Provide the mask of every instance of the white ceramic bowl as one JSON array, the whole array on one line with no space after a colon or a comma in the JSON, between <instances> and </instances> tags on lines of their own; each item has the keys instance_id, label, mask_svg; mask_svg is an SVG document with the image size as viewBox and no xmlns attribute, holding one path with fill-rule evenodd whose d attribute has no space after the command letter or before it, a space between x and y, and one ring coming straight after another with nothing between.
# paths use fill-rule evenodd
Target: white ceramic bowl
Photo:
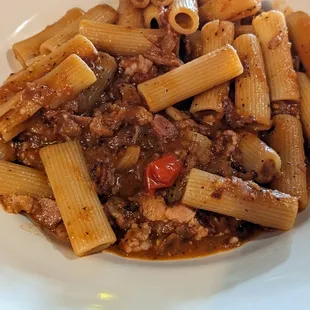
<instances>
[{"instance_id":1,"label":"white ceramic bowl","mask_svg":"<svg viewBox=\"0 0 310 310\"><path fill-rule=\"evenodd\" d=\"M309 210L299 214L297 224L291 232L268 234L236 250L209 257L184 261L154 262L128 260L106 253L78 259L68 250L49 242L23 217L6 214L0 210L0 310L65 310L72 309L95 310L99 309L168 310L187 310L210 309L214 310L269 309L308 309L308 295L310 291L310 248L309 244L310 232ZM7 1L1 0L0 19L1 23L0 32L1 45L0 56L0 79L3 80L12 70L17 68L10 50L12 44L36 32L59 17L68 9L77 6L86 9L103 1L63 0L44 1L38 0L15 0ZM310 0L291 0L292 8L310 11ZM113 4L113 0L109 0L105 2Z\"/></svg>"}]
</instances>

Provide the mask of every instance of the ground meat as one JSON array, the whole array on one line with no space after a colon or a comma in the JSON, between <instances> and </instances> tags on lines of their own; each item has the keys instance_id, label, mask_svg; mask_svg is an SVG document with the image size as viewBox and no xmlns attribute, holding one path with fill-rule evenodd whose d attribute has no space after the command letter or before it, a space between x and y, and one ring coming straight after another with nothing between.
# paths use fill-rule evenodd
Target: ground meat
<instances>
[{"instance_id":1,"label":"ground meat","mask_svg":"<svg viewBox=\"0 0 310 310\"><path fill-rule=\"evenodd\" d=\"M153 65L153 62L145 58L141 55L138 56L124 57L119 64L120 67L124 69L124 74L130 76L132 76L136 74L136 73L147 74Z\"/></svg>"},{"instance_id":2,"label":"ground meat","mask_svg":"<svg viewBox=\"0 0 310 310\"><path fill-rule=\"evenodd\" d=\"M4 209L10 213L18 213L25 212L31 215L34 221L41 225L47 229L52 230L56 228L56 227L62 220L58 207L55 201L47 198L42 198L36 199L30 196L24 195L4 195L3 198Z\"/></svg>"},{"instance_id":3,"label":"ground meat","mask_svg":"<svg viewBox=\"0 0 310 310\"><path fill-rule=\"evenodd\" d=\"M188 225L190 230L192 233L195 240L200 240L208 236L209 232L209 229L201 225L197 219L196 218L192 218Z\"/></svg>"},{"instance_id":4,"label":"ground meat","mask_svg":"<svg viewBox=\"0 0 310 310\"><path fill-rule=\"evenodd\" d=\"M114 131L118 130L123 123L124 119L125 119L126 109L122 107L115 105L114 105L112 109L112 111L108 111L100 116L95 116L90 124L90 131L93 135L106 137L113 136Z\"/></svg>"},{"instance_id":5,"label":"ground meat","mask_svg":"<svg viewBox=\"0 0 310 310\"><path fill-rule=\"evenodd\" d=\"M72 138L80 137L84 129L87 129L91 121L90 117L77 116L67 111L63 110L56 111L50 110L45 113L44 115L49 122L50 122L50 126L53 126L54 132L59 135L65 138L66 140Z\"/></svg>"},{"instance_id":6,"label":"ground meat","mask_svg":"<svg viewBox=\"0 0 310 310\"><path fill-rule=\"evenodd\" d=\"M122 57L119 63L120 72L122 72L123 76L121 80L124 82L138 84L142 83L155 77L158 75L158 69L154 66L152 61L146 58L141 55L138 56Z\"/></svg>"},{"instance_id":7,"label":"ground meat","mask_svg":"<svg viewBox=\"0 0 310 310\"><path fill-rule=\"evenodd\" d=\"M192 209L184 205L180 204L179 204L167 209L165 214L167 219L173 221L175 221L181 223L187 223L192 219L195 217L196 212Z\"/></svg>"},{"instance_id":8,"label":"ground meat","mask_svg":"<svg viewBox=\"0 0 310 310\"><path fill-rule=\"evenodd\" d=\"M23 142L19 143L16 143L16 151L17 149L16 157L17 161L24 164L25 165L40 169L42 169L43 165L39 154L40 148L32 148L32 143L30 142Z\"/></svg>"},{"instance_id":9,"label":"ground meat","mask_svg":"<svg viewBox=\"0 0 310 310\"><path fill-rule=\"evenodd\" d=\"M33 197L25 195L3 195L2 200L3 198L3 202L4 210L9 213L15 213L17 214L22 212L23 211L27 213L31 212L33 208L35 203L35 199Z\"/></svg>"},{"instance_id":10,"label":"ground meat","mask_svg":"<svg viewBox=\"0 0 310 310\"><path fill-rule=\"evenodd\" d=\"M235 175L239 172L232 167L232 163L240 161L239 154L237 146L239 141L239 137L234 131L230 130L226 130L222 132L218 132L214 141L213 140L212 153L212 158L210 162L206 168L207 171L211 173L218 174L225 177L230 177Z\"/></svg>"},{"instance_id":11,"label":"ground meat","mask_svg":"<svg viewBox=\"0 0 310 310\"><path fill-rule=\"evenodd\" d=\"M195 211L183 205L179 204L168 208L164 200L161 196L144 195L139 197L138 202L140 206L140 210L143 215L150 221L172 221L180 223L186 223L190 221L195 215Z\"/></svg>"},{"instance_id":12,"label":"ground meat","mask_svg":"<svg viewBox=\"0 0 310 310\"><path fill-rule=\"evenodd\" d=\"M152 123L152 128L155 134L161 139L175 139L178 134L178 132L176 128L173 124L172 122L171 122L163 116L158 114L156 114Z\"/></svg>"},{"instance_id":13,"label":"ground meat","mask_svg":"<svg viewBox=\"0 0 310 310\"><path fill-rule=\"evenodd\" d=\"M300 103L296 101L278 101L273 103L272 104L272 115L274 116L280 114L286 114L294 116L299 118L300 116Z\"/></svg>"},{"instance_id":14,"label":"ground meat","mask_svg":"<svg viewBox=\"0 0 310 310\"><path fill-rule=\"evenodd\" d=\"M137 106L132 108L127 112L126 116L126 120L128 123L140 125L141 126L146 125L152 122L153 118L153 116L151 112L147 111L144 107L141 106Z\"/></svg>"},{"instance_id":15,"label":"ground meat","mask_svg":"<svg viewBox=\"0 0 310 310\"><path fill-rule=\"evenodd\" d=\"M151 241L149 239L151 231L151 227L146 223L144 223L140 225L134 224L132 224L130 228L126 233L124 238L121 240L119 245L121 250L122 250L127 254L134 252L147 251L152 245Z\"/></svg>"},{"instance_id":16,"label":"ground meat","mask_svg":"<svg viewBox=\"0 0 310 310\"><path fill-rule=\"evenodd\" d=\"M27 101L32 102L30 101L35 102L42 106L43 107L48 108L50 107L50 103L54 101L53 99L57 96L57 93L51 88L45 85L41 85L34 83L27 83L27 85L23 93L23 99L26 103ZM66 89L68 90L63 90L70 93L72 89Z\"/></svg>"},{"instance_id":17,"label":"ground meat","mask_svg":"<svg viewBox=\"0 0 310 310\"><path fill-rule=\"evenodd\" d=\"M236 109L231 100L228 99L224 101L224 112L226 123L233 128L241 128L245 126L246 124L250 124L254 122L256 120L252 117L244 117L238 114Z\"/></svg>"},{"instance_id":18,"label":"ground meat","mask_svg":"<svg viewBox=\"0 0 310 310\"><path fill-rule=\"evenodd\" d=\"M179 131L186 130L191 130L202 134L206 136L210 136L210 128L207 126L200 124L199 124L192 119L185 119L187 120L175 121L174 124Z\"/></svg>"},{"instance_id":19,"label":"ground meat","mask_svg":"<svg viewBox=\"0 0 310 310\"><path fill-rule=\"evenodd\" d=\"M142 195L137 198L137 202L139 203L140 207L140 212L150 221L161 221L165 220L166 205L164 199L160 196L146 195Z\"/></svg>"},{"instance_id":20,"label":"ground meat","mask_svg":"<svg viewBox=\"0 0 310 310\"><path fill-rule=\"evenodd\" d=\"M34 207L31 213L34 219L40 224L47 228L52 230L56 228L56 227L62 220L61 215L59 211L59 209L55 201L47 198L42 198L38 200Z\"/></svg>"},{"instance_id":21,"label":"ground meat","mask_svg":"<svg viewBox=\"0 0 310 310\"><path fill-rule=\"evenodd\" d=\"M222 156L228 157L232 155L235 151L237 146L240 139L240 137L234 131L230 130L226 130L222 132L218 132L217 137L213 145L213 150L214 154L219 155L224 155Z\"/></svg>"}]
</instances>

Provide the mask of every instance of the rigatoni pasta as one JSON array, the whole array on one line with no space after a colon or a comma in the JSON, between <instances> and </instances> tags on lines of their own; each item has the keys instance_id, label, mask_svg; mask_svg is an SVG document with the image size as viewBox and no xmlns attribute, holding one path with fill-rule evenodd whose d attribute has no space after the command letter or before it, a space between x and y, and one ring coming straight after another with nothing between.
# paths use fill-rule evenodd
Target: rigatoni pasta
<instances>
[{"instance_id":1,"label":"rigatoni pasta","mask_svg":"<svg viewBox=\"0 0 310 310\"><path fill-rule=\"evenodd\" d=\"M171 9L169 13L169 17L168 17L170 25L179 33L184 34L192 34L198 29L199 23L198 9L197 0L174 0L171 5Z\"/></svg>"},{"instance_id":2,"label":"rigatoni pasta","mask_svg":"<svg viewBox=\"0 0 310 310\"><path fill-rule=\"evenodd\" d=\"M301 118L304 131L304 134L306 138L308 143L310 142L310 78L305 73L299 72L298 74L298 78L299 86L301 97L301 104L300 102L301 110Z\"/></svg>"},{"instance_id":3,"label":"rigatoni pasta","mask_svg":"<svg viewBox=\"0 0 310 310\"><path fill-rule=\"evenodd\" d=\"M208 23L203 27L201 32L202 50L202 54L206 54L211 52L227 44L232 44L234 37L234 24L230 22L226 21L221 21L217 20ZM216 114L219 119L223 116L223 102L227 99L229 91L229 82L226 82L196 96L195 96L192 104L190 110L191 113L194 113L202 111L208 111Z\"/></svg>"},{"instance_id":4,"label":"rigatoni pasta","mask_svg":"<svg viewBox=\"0 0 310 310\"><path fill-rule=\"evenodd\" d=\"M265 72L263 57L258 39L253 34L246 34L238 37L235 41L233 45L236 49L242 63L245 64L246 69L242 75L236 78L235 83L235 104L238 114L248 118L252 117L255 121L250 125L259 130L264 130L270 128L271 124L271 111L270 104L269 89Z\"/></svg>"},{"instance_id":5,"label":"rigatoni pasta","mask_svg":"<svg viewBox=\"0 0 310 310\"><path fill-rule=\"evenodd\" d=\"M0 111L0 117L7 111L6 106L10 106L10 102L7 102L10 97L13 97L13 94L18 92L24 89L28 83L40 78L52 70L69 56L74 53L84 59L87 58L92 58L97 55L97 51L92 43L86 38L80 35L78 35L68 42L57 49L52 53L36 62L28 68L21 71L15 74L0 87L0 104Z\"/></svg>"},{"instance_id":6,"label":"rigatoni pasta","mask_svg":"<svg viewBox=\"0 0 310 310\"><path fill-rule=\"evenodd\" d=\"M310 25L310 17L306 12L297 11L299 12L294 12L290 14L286 17L287 24L289 32L289 36L300 58L303 65L307 72L308 76L310 76L310 35L309 31Z\"/></svg>"},{"instance_id":7,"label":"rigatoni pasta","mask_svg":"<svg viewBox=\"0 0 310 310\"><path fill-rule=\"evenodd\" d=\"M44 30L37 34L22 41L15 43L12 48L16 58L21 64L24 68L30 66L29 62L36 58L40 56L40 48L41 44L70 24L83 15L84 13L81 9L75 8L68 11L63 17L53 24L46 27Z\"/></svg>"},{"instance_id":8,"label":"rigatoni pasta","mask_svg":"<svg viewBox=\"0 0 310 310\"><path fill-rule=\"evenodd\" d=\"M283 230L287 230L291 229L295 221L298 209L298 202L296 198L283 193L262 188L254 183L249 182L245 182L240 179L234 177L231 179L225 178L203 171L197 169L193 169L189 176L185 192L182 202L192 207L206 210L223 214L241 219L265 226Z\"/></svg>"},{"instance_id":9,"label":"rigatoni pasta","mask_svg":"<svg viewBox=\"0 0 310 310\"><path fill-rule=\"evenodd\" d=\"M87 12L70 25L63 29L43 43L41 44L40 49L41 54L48 54L54 51L69 40L73 38L74 36L78 34L79 27L79 23L83 20L91 20L106 23L114 23L117 21L118 15L116 11L112 7L108 5L98 5Z\"/></svg>"},{"instance_id":10,"label":"rigatoni pasta","mask_svg":"<svg viewBox=\"0 0 310 310\"><path fill-rule=\"evenodd\" d=\"M307 206L308 198L306 176L305 155L303 145L304 142L302 132L302 127L300 121L295 117L288 115L276 115L273 119L274 129L270 134L268 138L269 145L278 153L282 161L281 172L277 178L272 181L271 187L278 190L289 194L298 198L299 202L299 208L303 209Z\"/></svg>"},{"instance_id":11,"label":"rigatoni pasta","mask_svg":"<svg viewBox=\"0 0 310 310\"><path fill-rule=\"evenodd\" d=\"M80 33L89 39L97 48L113 55L127 55L127 56L146 53L145 52L153 46L153 43L147 38L153 37L155 40L164 36L164 32L159 29L128 28L123 26L99 23L86 20L80 23Z\"/></svg>"},{"instance_id":12,"label":"rigatoni pasta","mask_svg":"<svg viewBox=\"0 0 310 310\"><path fill-rule=\"evenodd\" d=\"M238 146L242 156L242 160L241 162L244 169L248 172L252 172L255 174L254 179L259 183L269 183L279 174L281 167L281 160L278 154L258 137L254 134L245 132L241 134L241 138L238 144Z\"/></svg>"},{"instance_id":13,"label":"rigatoni pasta","mask_svg":"<svg viewBox=\"0 0 310 310\"><path fill-rule=\"evenodd\" d=\"M65 101L76 96L83 90L87 88L96 81L96 77L92 71L81 58L76 55L71 55L63 62L53 70L35 83L35 87L40 90L41 97L38 101L35 97L28 96L25 90L20 95L20 100L0 119L0 132L5 133L9 132L22 123L37 112L42 106L56 108Z\"/></svg>"},{"instance_id":14,"label":"rigatoni pasta","mask_svg":"<svg viewBox=\"0 0 310 310\"><path fill-rule=\"evenodd\" d=\"M98 252L106 248L119 255L152 259L182 258L190 253L190 257L239 246L265 227L288 230L293 227L297 212L305 208L308 200L303 132L309 143L310 101L310 79L307 75L307 40L306 27L309 16L300 12L284 15L277 11L260 12L261 0L175 0L120 0L117 11L104 3L85 12L73 9L62 19L37 35L16 45L25 68L9 76L0 88L0 199L5 211L25 215L50 237L72 247L77 256L82 256ZM288 21L292 43L291 51L285 17Z\"/></svg>"},{"instance_id":15,"label":"rigatoni pasta","mask_svg":"<svg viewBox=\"0 0 310 310\"><path fill-rule=\"evenodd\" d=\"M144 28L143 10L137 8L133 5L131 0L120 0L119 3L118 11L119 17L117 23L117 25L130 27L137 28Z\"/></svg>"},{"instance_id":16,"label":"rigatoni pasta","mask_svg":"<svg viewBox=\"0 0 310 310\"><path fill-rule=\"evenodd\" d=\"M245 12L247 12L253 15L260 10L261 6L261 0L246 0L242 1L236 0L210 0L206 2L206 3L199 7L199 12L200 22L204 23L208 21L219 19L220 20L228 20L235 21L244 18L248 16Z\"/></svg>"},{"instance_id":17,"label":"rigatoni pasta","mask_svg":"<svg viewBox=\"0 0 310 310\"><path fill-rule=\"evenodd\" d=\"M0 160L0 195L14 194L23 195L28 195L36 197L53 197L53 193L51 188L48 183L46 175L42 172L38 170L2 160Z\"/></svg>"},{"instance_id":18,"label":"rigatoni pasta","mask_svg":"<svg viewBox=\"0 0 310 310\"><path fill-rule=\"evenodd\" d=\"M71 244L76 255L81 256L101 251L116 241L115 235L105 215L100 202L91 181L81 147L78 142L67 142L69 143L60 144L43 148L40 152L41 157L50 182L65 225L69 235Z\"/></svg>"},{"instance_id":19,"label":"rigatoni pasta","mask_svg":"<svg viewBox=\"0 0 310 310\"><path fill-rule=\"evenodd\" d=\"M178 68L152 80L143 83L138 86L139 91L145 99L149 107L152 112L157 112L185 99L211 88L239 75L243 72L243 68L235 51L231 46L228 45L213 52L198 58ZM227 66L224 68L218 68L217 64L223 60L224 58ZM189 81L185 88L183 82L185 78Z\"/></svg>"},{"instance_id":20,"label":"rigatoni pasta","mask_svg":"<svg viewBox=\"0 0 310 310\"><path fill-rule=\"evenodd\" d=\"M291 53L290 51L291 47L288 38L288 32L284 15L280 12L275 11L271 11L260 14L253 21L253 26L260 42L264 58L267 77L271 95L271 101L290 100L299 100L299 93L296 73L293 68Z\"/></svg>"},{"instance_id":21,"label":"rigatoni pasta","mask_svg":"<svg viewBox=\"0 0 310 310\"><path fill-rule=\"evenodd\" d=\"M154 29L161 28L162 26L162 22L160 16L162 9L161 7L151 4L143 11L144 25L147 28Z\"/></svg>"}]
</instances>

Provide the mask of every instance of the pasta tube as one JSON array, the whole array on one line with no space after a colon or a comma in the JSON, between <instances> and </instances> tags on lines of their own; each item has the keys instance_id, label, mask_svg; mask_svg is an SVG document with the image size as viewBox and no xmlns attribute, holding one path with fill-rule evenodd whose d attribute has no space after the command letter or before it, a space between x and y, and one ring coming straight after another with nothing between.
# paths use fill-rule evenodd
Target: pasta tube
<instances>
[{"instance_id":1,"label":"pasta tube","mask_svg":"<svg viewBox=\"0 0 310 310\"><path fill-rule=\"evenodd\" d=\"M80 23L80 33L86 36L91 41L92 41L97 48L112 55L126 55L130 56L144 53L153 46L153 45L149 38L153 38L155 40L164 36L166 31L159 29L153 29L131 28L117 25L103 24L86 20Z\"/></svg>"},{"instance_id":2,"label":"pasta tube","mask_svg":"<svg viewBox=\"0 0 310 310\"><path fill-rule=\"evenodd\" d=\"M204 23L208 21L219 19L220 20L229 20L234 21L239 20L250 15L246 15L245 12L249 14L253 15L260 10L261 6L261 0L242 0L244 1L236 0L210 0L206 2L206 3L199 7L199 11L200 23Z\"/></svg>"},{"instance_id":3,"label":"pasta tube","mask_svg":"<svg viewBox=\"0 0 310 310\"><path fill-rule=\"evenodd\" d=\"M307 142L310 143L310 78L304 73L299 72L298 75L298 80L300 89L301 97L301 118L303 126L305 137L307 138Z\"/></svg>"},{"instance_id":4,"label":"pasta tube","mask_svg":"<svg viewBox=\"0 0 310 310\"><path fill-rule=\"evenodd\" d=\"M40 55L40 48L41 44L70 24L83 15L84 13L80 8L74 8L69 11L59 20L55 23L51 25L46 27L44 30L37 34L24 40L14 44L12 48L16 58L21 64L25 68L29 66L28 62Z\"/></svg>"},{"instance_id":5,"label":"pasta tube","mask_svg":"<svg viewBox=\"0 0 310 310\"><path fill-rule=\"evenodd\" d=\"M278 178L274 179L271 185L271 187L296 197L299 199L299 208L303 209L307 206L308 198L306 176L305 156L303 143L304 143L301 124L298 119L290 115L276 115L273 119L273 121L275 128L269 136L268 139L269 144L279 155L282 162L281 173Z\"/></svg>"},{"instance_id":6,"label":"pasta tube","mask_svg":"<svg viewBox=\"0 0 310 310\"><path fill-rule=\"evenodd\" d=\"M46 197L50 198L53 197L52 189L50 187L48 183L46 175L42 172L32 168L17 164L11 163L0 159L0 195L13 194L24 195L28 195L36 197Z\"/></svg>"},{"instance_id":7,"label":"pasta tube","mask_svg":"<svg viewBox=\"0 0 310 310\"><path fill-rule=\"evenodd\" d=\"M299 100L299 93L296 72L294 71L290 48L290 44L288 40L288 33L284 16L281 12L273 11L268 11L270 12L262 13L253 20L253 26L260 42L264 58L267 77L271 95L271 101L290 100Z\"/></svg>"},{"instance_id":8,"label":"pasta tube","mask_svg":"<svg viewBox=\"0 0 310 310\"><path fill-rule=\"evenodd\" d=\"M238 114L244 117L253 117L254 121L251 125L256 129L263 130L270 128L271 124L271 113L269 91L264 66L264 62L259 42L255 35L246 34L238 37L233 44L239 56L241 61L246 67L244 73L235 79L235 104Z\"/></svg>"},{"instance_id":9,"label":"pasta tube","mask_svg":"<svg viewBox=\"0 0 310 310\"><path fill-rule=\"evenodd\" d=\"M99 5L91 9L78 19L67 27L62 29L56 34L52 37L46 41L40 46L40 50L41 54L48 54L54 51L69 40L73 38L74 36L78 34L79 29L79 25L82 20L91 20L103 23L116 23L118 16L118 14L111 6L103 4L105 5Z\"/></svg>"},{"instance_id":10,"label":"pasta tube","mask_svg":"<svg viewBox=\"0 0 310 310\"><path fill-rule=\"evenodd\" d=\"M73 98L79 94L83 90L87 88L96 81L96 77L92 71L83 60L76 55L71 55L63 62L53 70L35 83L36 87L32 90L34 93L27 96L26 90L22 91L20 97L20 101L8 112L0 119L0 132L5 133L9 132L17 126L27 120L39 110L43 106L55 108L65 101ZM39 96L39 102L35 98Z\"/></svg>"},{"instance_id":11,"label":"pasta tube","mask_svg":"<svg viewBox=\"0 0 310 310\"><path fill-rule=\"evenodd\" d=\"M199 20L198 11L197 0L174 0L171 5L171 6L168 18L170 24L175 31L181 34L191 34L198 30L199 24Z\"/></svg>"},{"instance_id":12,"label":"pasta tube","mask_svg":"<svg viewBox=\"0 0 310 310\"><path fill-rule=\"evenodd\" d=\"M75 141L45 147L40 151L40 155L53 190L56 201L69 236L72 247L76 255L81 256L96 253L108 247L116 241L115 235L105 214L89 175L84 157L79 142Z\"/></svg>"},{"instance_id":13,"label":"pasta tube","mask_svg":"<svg viewBox=\"0 0 310 310\"><path fill-rule=\"evenodd\" d=\"M309 33L310 25L310 17L306 12L297 11L299 12L294 12L286 17L287 24L289 32L289 36L300 58L303 65L307 72L308 76L310 76L310 31Z\"/></svg>"},{"instance_id":14,"label":"pasta tube","mask_svg":"<svg viewBox=\"0 0 310 310\"><path fill-rule=\"evenodd\" d=\"M187 205L192 207L230 216L267 227L276 228L282 230L288 230L293 227L296 217L298 209L298 202L296 198L280 192L262 188L253 182L245 182L238 178L234 177L231 179L225 178L206 172L196 169L192 169L189 176L182 202Z\"/></svg>"},{"instance_id":15,"label":"pasta tube","mask_svg":"<svg viewBox=\"0 0 310 310\"><path fill-rule=\"evenodd\" d=\"M137 8L132 4L131 0L120 0L119 3L118 11L119 17L117 24L117 25L135 28L143 28L144 26L143 14L143 10Z\"/></svg>"},{"instance_id":16,"label":"pasta tube","mask_svg":"<svg viewBox=\"0 0 310 310\"><path fill-rule=\"evenodd\" d=\"M201 32L202 48L202 54L206 54L211 52L227 44L232 44L234 39L234 26L231 22L225 21L221 21L217 20L208 23L203 27ZM220 118L223 114L223 103L228 96L229 90L229 83L227 82L220 85L216 86L211 89L199 94L195 96L192 104L190 110L191 113L195 113L201 111L208 111L216 114Z\"/></svg>"},{"instance_id":17,"label":"pasta tube","mask_svg":"<svg viewBox=\"0 0 310 310\"><path fill-rule=\"evenodd\" d=\"M82 58L91 58L97 55L97 51L94 46L89 40L82 36L80 34L50 54L46 56L26 69L23 70L15 74L6 82L0 88L0 110L0 117L10 109L10 103L6 101L16 93L24 89L27 85L27 83L32 82L42 77L53 69L62 62L69 56L72 54L76 54Z\"/></svg>"},{"instance_id":18,"label":"pasta tube","mask_svg":"<svg viewBox=\"0 0 310 310\"><path fill-rule=\"evenodd\" d=\"M143 12L144 21L144 25L146 28L153 29L161 28L162 27L162 23L160 18L160 14L162 10L162 8L161 7L150 4Z\"/></svg>"},{"instance_id":19,"label":"pasta tube","mask_svg":"<svg viewBox=\"0 0 310 310\"><path fill-rule=\"evenodd\" d=\"M242 167L248 172L254 171L256 175L255 180L260 183L267 183L271 182L274 177L280 172L281 166L281 160L278 154L271 148L265 143L261 140L255 135L251 133L242 133L238 146L242 156Z\"/></svg>"},{"instance_id":20,"label":"pasta tube","mask_svg":"<svg viewBox=\"0 0 310 310\"><path fill-rule=\"evenodd\" d=\"M167 73L143 83L138 86L139 91L146 101L149 107L152 112L157 112L175 104L176 103L207 90L215 86L225 82L239 75L243 72L243 67L234 49L229 45L224 47L213 52L198 58ZM187 85L184 88L184 81L187 81ZM222 66L218 66L219 63L226 64Z\"/></svg>"}]
</instances>

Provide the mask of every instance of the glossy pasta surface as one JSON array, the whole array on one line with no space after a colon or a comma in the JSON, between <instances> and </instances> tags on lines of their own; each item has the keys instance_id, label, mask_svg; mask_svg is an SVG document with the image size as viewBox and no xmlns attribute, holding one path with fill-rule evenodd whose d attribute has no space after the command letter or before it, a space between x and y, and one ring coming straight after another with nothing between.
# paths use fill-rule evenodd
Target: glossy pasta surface
<instances>
[{"instance_id":1,"label":"glossy pasta surface","mask_svg":"<svg viewBox=\"0 0 310 310\"><path fill-rule=\"evenodd\" d=\"M0 199L6 212L25 215L55 241L70 246L78 257L108 251L127 257L150 259L190 258L235 248L252 239L259 233L273 229L285 231L293 229L298 212L306 208L308 203L307 178L307 156L310 137L310 119L309 32L310 16L303 12L265 11L260 0L120 0L117 10L103 3L86 11L76 8L64 13L62 18L32 36L14 44L12 49L22 68L8 77L0 88Z\"/></svg>"}]
</instances>

